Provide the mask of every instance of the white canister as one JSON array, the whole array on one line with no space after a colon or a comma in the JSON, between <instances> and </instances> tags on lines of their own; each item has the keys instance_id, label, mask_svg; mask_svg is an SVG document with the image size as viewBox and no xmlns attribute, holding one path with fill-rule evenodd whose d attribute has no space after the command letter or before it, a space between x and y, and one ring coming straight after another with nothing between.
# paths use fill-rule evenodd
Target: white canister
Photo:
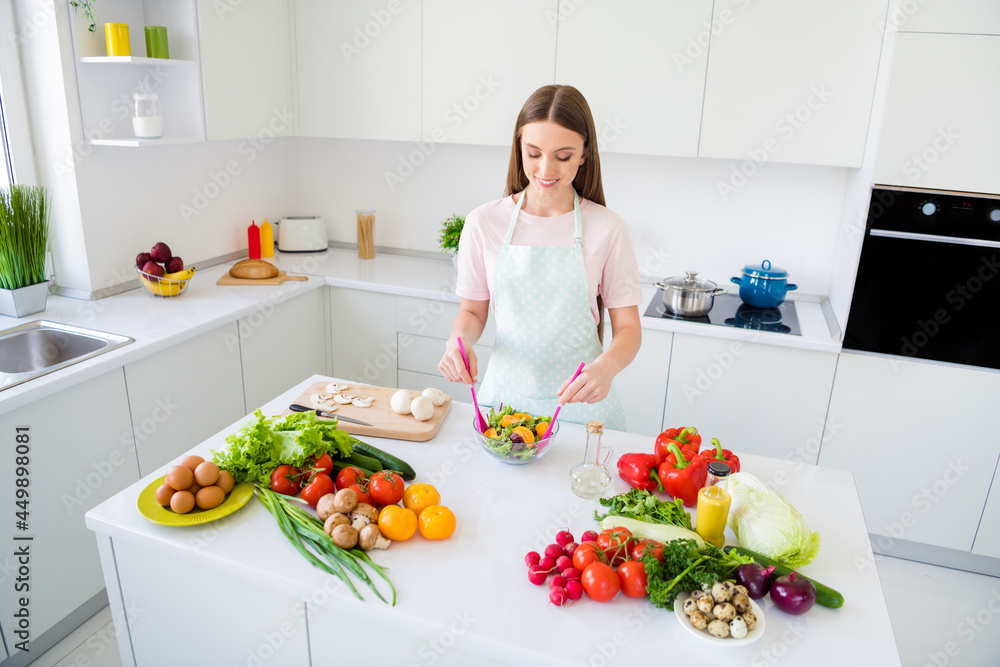
<instances>
[{"instance_id":1,"label":"white canister","mask_svg":"<svg viewBox=\"0 0 1000 667\"><path fill-rule=\"evenodd\" d=\"M162 118L158 94L149 87L148 80L133 93L134 111L132 120L134 133L137 138L144 139L153 139L162 137Z\"/></svg>"}]
</instances>

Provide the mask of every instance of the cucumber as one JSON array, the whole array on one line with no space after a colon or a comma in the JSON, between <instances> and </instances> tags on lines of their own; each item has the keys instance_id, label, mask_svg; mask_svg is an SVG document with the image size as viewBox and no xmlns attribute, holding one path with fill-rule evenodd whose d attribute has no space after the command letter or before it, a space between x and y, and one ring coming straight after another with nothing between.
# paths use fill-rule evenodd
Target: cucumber
<instances>
[{"instance_id":1,"label":"cucumber","mask_svg":"<svg viewBox=\"0 0 1000 667\"><path fill-rule=\"evenodd\" d=\"M374 458L355 451L351 456L341 460L348 465L358 467L363 469L378 472L384 468L380 461Z\"/></svg>"},{"instance_id":2,"label":"cucumber","mask_svg":"<svg viewBox=\"0 0 1000 667\"><path fill-rule=\"evenodd\" d=\"M843 606L844 599L841 593L818 582L767 557L743 547L726 547L724 551L729 552L734 550L741 555L749 557L759 564L765 567L772 566L776 567L771 577L785 576L794 571L798 575L812 582L817 592L816 603L829 608L839 608Z\"/></svg>"},{"instance_id":3,"label":"cucumber","mask_svg":"<svg viewBox=\"0 0 1000 667\"><path fill-rule=\"evenodd\" d=\"M366 478L372 477L377 471L377 470L364 467L352 462L347 459L335 459L333 462L333 475L334 477L342 470L348 467L354 467L360 469ZM372 458L368 460L374 461ZM368 456L363 458L368 459Z\"/></svg>"},{"instance_id":4,"label":"cucumber","mask_svg":"<svg viewBox=\"0 0 1000 667\"><path fill-rule=\"evenodd\" d=\"M412 467L404 461L380 449L361 441L356 440L353 444L354 452L377 460L383 468L399 473L403 480L408 481L415 479L416 474Z\"/></svg>"}]
</instances>

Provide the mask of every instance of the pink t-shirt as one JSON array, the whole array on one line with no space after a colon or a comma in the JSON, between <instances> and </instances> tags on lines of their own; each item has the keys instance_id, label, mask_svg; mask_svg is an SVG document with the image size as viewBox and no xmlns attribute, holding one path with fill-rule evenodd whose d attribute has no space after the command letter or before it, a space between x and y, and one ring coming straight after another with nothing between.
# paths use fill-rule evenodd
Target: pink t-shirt
<instances>
[{"instance_id":1,"label":"pink t-shirt","mask_svg":"<svg viewBox=\"0 0 1000 667\"><path fill-rule=\"evenodd\" d=\"M637 262L625 222L617 215L602 205L580 198L584 258L594 320L598 322L597 295L601 295L607 308L635 306L643 303ZM509 196L480 206L468 214L461 236L458 257L458 275L456 293L459 297L472 300L489 300L493 291L493 283L498 258L516 207L513 197ZM541 217L527 214L522 209L511 241L512 245L572 247L574 243L574 215L572 211L559 216Z\"/></svg>"}]
</instances>

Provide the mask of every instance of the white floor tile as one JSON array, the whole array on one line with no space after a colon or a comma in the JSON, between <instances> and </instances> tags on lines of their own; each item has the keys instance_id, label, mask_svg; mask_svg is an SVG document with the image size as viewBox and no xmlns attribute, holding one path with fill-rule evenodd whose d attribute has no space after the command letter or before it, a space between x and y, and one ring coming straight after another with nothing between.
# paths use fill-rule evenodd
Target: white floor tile
<instances>
[{"instance_id":1,"label":"white floor tile","mask_svg":"<svg viewBox=\"0 0 1000 667\"><path fill-rule=\"evenodd\" d=\"M1000 579L992 577L893 558L878 556L877 565L903 667L981 667L1000 665Z\"/></svg>"},{"instance_id":2,"label":"white floor tile","mask_svg":"<svg viewBox=\"0 0 1000 667\"><path fill-rule=\"evenodd\" d=\"M90 642L94 636L98 636L104 626L111 622L111 613L109 607L105 607L50 649L30 663L32 667L53 667L67 656L74 652L77 648Z\"/></svg>"}]
</instances>

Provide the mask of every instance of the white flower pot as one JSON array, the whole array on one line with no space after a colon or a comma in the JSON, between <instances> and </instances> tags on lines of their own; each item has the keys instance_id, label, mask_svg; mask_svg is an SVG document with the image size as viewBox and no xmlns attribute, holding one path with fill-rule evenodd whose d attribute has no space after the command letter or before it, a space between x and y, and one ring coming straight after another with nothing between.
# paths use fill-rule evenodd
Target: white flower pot
<instances>
[{"instance_id":1,"label":"white flower pot","mask_svg":"<svg viewBox=\"0 0 1000 667\"><path fill-rule=\"evenodd\" d=\"M36 313L44 311L50 282L46 281L13 290L0 289L0 315L19 318Z\"/></svg>"}]
</instances>

